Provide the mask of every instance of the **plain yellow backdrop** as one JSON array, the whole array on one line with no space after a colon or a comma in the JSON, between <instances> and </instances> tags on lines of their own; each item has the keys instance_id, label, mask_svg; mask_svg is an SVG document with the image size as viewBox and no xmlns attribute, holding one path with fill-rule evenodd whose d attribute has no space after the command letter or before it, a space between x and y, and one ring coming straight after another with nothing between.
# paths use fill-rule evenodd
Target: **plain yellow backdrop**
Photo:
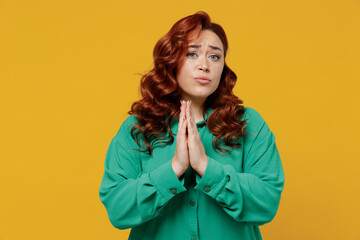
<instances>
[{"instance_id":1,"label":"plain yellow backdrop","mask_svg":"<svg viewBox=\"0 0 360 240\"><path fill-rule=\"evenodd\" d=\"M152 48L177 20L200 10L206 11L214 22L221 24L227 33L230 46L226 62L239 78L234 93L244 101L244 105L256 109L263 117L275 135L285 172L285 186L277 215L272 222L260 227L265 240L302 240L306 239L349 240L360 240L359 220L360 212L359 170L360 74L360 2L355 0L251 1L224 1L202 0L163 1L67 0L46 1L2 0L0 4L0 100L1 104L0 199L0 239L127 239L130 230L118 230L111 225L98 194L104 168L105 154L111 140L126 117L132 102L139 99L139 77L152 68Z\"/></svg>"}]
</instances>

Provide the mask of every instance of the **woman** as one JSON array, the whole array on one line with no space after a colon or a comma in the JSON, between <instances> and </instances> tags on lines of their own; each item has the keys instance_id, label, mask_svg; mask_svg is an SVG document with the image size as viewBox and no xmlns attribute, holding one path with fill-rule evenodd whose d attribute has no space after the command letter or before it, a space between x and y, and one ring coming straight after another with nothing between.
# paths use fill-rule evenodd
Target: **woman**
<instances>
[{"instance_id":1,"label":"woman","mask_svg":"<svg viewBox=\"0 0 360 240\"><path fill-rule=\"evenodd\" d=\"M271 221L277 212L284 183L284 174L279 154L275 142L275 137L264 120L256 110L238 105L244 103L231 92L237 80L236 74L226 65L225 60L228 44L224 29L216 23L212 23L208 15L201 11L177 21L167 34L158 41L154 49L154 68L142 77L140 86L143 98L132 105L130 115L123 123L111 142L105 157L105 170L99 193L102 202L107 210L110 221L116 228L123 229L131 228L129 239L175 240L194 239L206 240L261 239L259 226Z\"/></svg>"}]
</instances>

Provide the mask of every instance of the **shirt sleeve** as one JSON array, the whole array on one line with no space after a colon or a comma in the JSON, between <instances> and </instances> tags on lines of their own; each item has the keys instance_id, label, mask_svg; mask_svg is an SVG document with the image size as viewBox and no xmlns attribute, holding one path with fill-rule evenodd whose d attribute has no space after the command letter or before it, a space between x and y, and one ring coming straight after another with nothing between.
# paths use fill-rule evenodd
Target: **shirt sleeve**
<instances>
[{"instance_id":1,"label":"shirt sleeve","mask_svg":"<svg viewBox=\"0 0 360 240\"><path fill-rule=\"evenodd\" d=\"M141 171L140 158L140 152L130 149L131 148L138 148L138 146L131 136L127 121L125 121L116 135L111 141L105 157L105 169L99 191L100 200L104 205L107 211L110 221L114 227L121 229L125 229L134 227L161 215L164 208L169 201L176 195L187 190L177 177L174 171L170 160L165 163L150 173L144 173Z\"/></svg>"},{"instance_id":2,"label":"shirt sleeve","mask_svg":"<svg viewBox=\"0 0 360 240\"><path fill-rule=\"evenodd\" d=\"M252 112L251 117L247 124L250 135L244 139L244 153L243 172L237 172L232 165L224 165L212 158L208 156L208 165L201 179L197 174L197 184L195 189L201 191L214 199L223 209L228 214L237 221L260 226L271 221L275 216L279 205L285 178L280 156L275 141L275 137L262 117L254 109L248 109Z\"/></svg>"}]
</instances>

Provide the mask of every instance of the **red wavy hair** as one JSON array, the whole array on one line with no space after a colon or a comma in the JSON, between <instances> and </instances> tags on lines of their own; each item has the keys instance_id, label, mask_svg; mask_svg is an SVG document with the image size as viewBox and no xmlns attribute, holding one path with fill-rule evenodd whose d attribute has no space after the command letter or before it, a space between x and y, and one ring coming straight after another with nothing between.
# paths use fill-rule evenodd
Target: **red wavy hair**
<instances>
[{"instance_id":1,"label":"red wavy hair","mask_svg":"<svg viewBox=\"0 0 360 240\"><path fill-rule=\"evenodd\" d=\"M200 11L192 15L182 18L173 25L169 32L164 35L156 44L153 51L154 67L144 75L141 75L140 88L142 99L133 103L128 114L136 116L137 122L131 129L131 134L136 143L140 146L137 136L140 134L146 145L146 149L137 151L146 152L151 155L156 143L155 142L159 143L172 144L174 140L174 136L171 130L170 123L175 117L179 118L181 92L176 79L176 67L186 54L190 40L198 37L202 30L211 30L219 37L223 44L225 58L228 48L228 43L226 35L222 27L216 23L212 23L209 16L206 12ZM240 105L244 102L235 95L232 90L236 84L237 76L225 63L218 88L205 101L203 114L204 118L208 107L212 107L213 109L206 122L208 128L211 133L216 136L212 143L213 148L217 151L230 153L232 151L219 147L221 139L230 149L241 147L241 144L236 142L238 138L244 135L247 121L238 119L245 113L244 107ZM168 139L168 141L159 141Z\"/></svg>"}]
</instances>

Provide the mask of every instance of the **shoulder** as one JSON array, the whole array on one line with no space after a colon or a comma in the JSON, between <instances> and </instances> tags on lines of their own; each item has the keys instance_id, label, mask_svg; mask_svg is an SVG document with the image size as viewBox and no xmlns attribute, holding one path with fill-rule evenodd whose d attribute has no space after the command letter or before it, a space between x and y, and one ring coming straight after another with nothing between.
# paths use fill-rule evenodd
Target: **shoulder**
<instances>
[{"instance_id":1,"label":"shoulder","mask_svg":"<svg viewBox=\"0 0 360 240\"><path fill-rule=\"evenodd\" d=\"M112 140L113 143L119 146L127 146L131 148L138 148L139 145L136 143L136 139L141 145L142 143L142 138L137 135L138 129L135 130L132 135L131 131L133 127L133 125L137 123L138 121L136 117L132 115L129 115L120 125L120 126Z\"/></svg>"},{"instance_id":2,"label":"shoulder","mask_svg":"<svg viewBox=\"0 0 360 240\"><path fill-rule=\"evenodd\" d=\"M245 111L245 112L242 118L244 119L242 120L246 120L246 130L247 134L256 133L260 131L263 127L268 128L268 127L264 119L258 111L253 108L249 107L244 107Z\"/></svg>"},{"instance_id":3,"label":"shoulder","mask_svg":"<svg viewBox=\"0 0 360 240\"><path fill-rule=\"evenodd\" d=\"M133 125L137 123L137 119L134 115L130 115L121 123L119 128L116 134L115 138L120 139L125 139L123 138L131 139L131 130L133 126Z\"/></svg>"},{"instance_id":4,"label":"shoulder","mask_svg":"<svg viewBox=\"0 0 360 240\"><path fill-rule=\"evenodd\" d=\"M244 107L245 112L242 118L245 120L246 120L253 123L261 123L265 121L258 111L250 107Z\"/></svg>"},{"instance_id":5,"label":"shoulder","mask_svg":"<svg viewBox=\"0 0 360 240\"><path fill-rule=\"evenodd\" d=\"M118 133L121 131L127 131L131 129L133 125L137 123L137 120L135 116L133 115L128 116L125 120L124 120L120 126Z\"/></svg>"}]
</instances>

